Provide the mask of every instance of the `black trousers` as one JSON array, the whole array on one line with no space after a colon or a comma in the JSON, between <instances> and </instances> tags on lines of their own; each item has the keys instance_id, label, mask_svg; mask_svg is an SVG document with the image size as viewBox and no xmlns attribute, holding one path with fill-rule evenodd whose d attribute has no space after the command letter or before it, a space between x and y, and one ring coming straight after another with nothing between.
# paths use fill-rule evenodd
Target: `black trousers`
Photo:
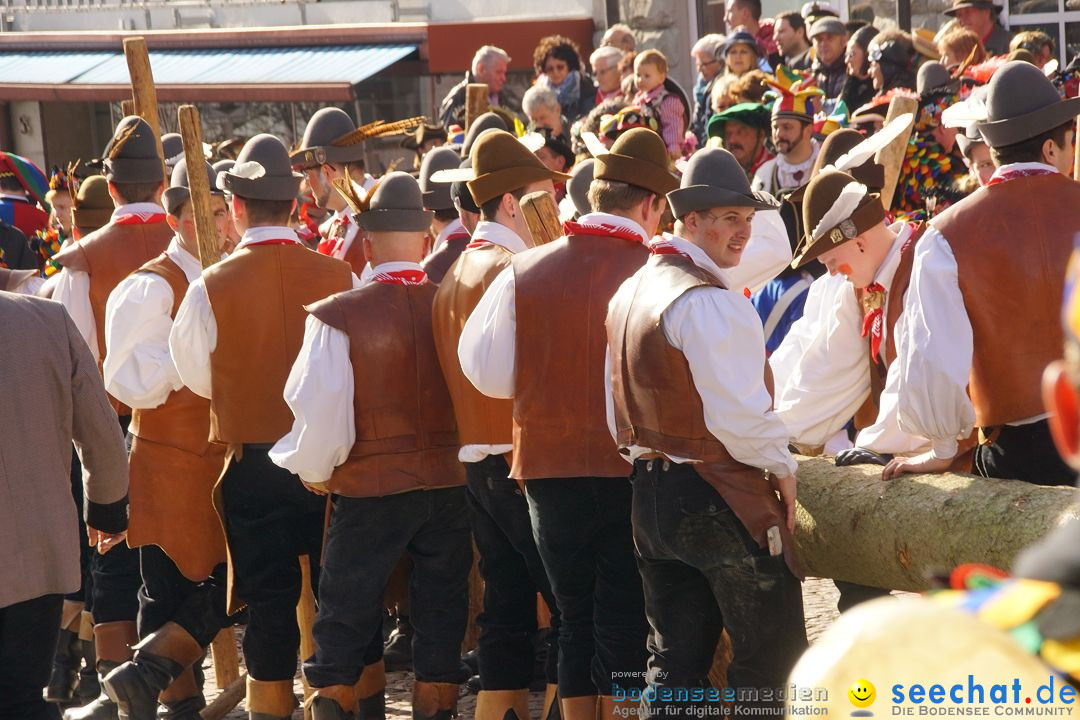
<instances>
[{"instance_id":1,"label":"black trousers","mask_svg":"<svg viewBox=\"0 0 1080 720\"><path fill-rule=\"evenodd\" d=\"M382 497L360 498L334 496L319 590L319 609L313 628L316 654L304 663L304 675L313 687L354 684L370 658L370 642L382 628L384 590L401 555L407 551L414 565L409 579L410 619L413 626L413 666L417 681L449 683L461 681L460 650L467 622L468 600L468 578L472 563L472 547L466 511L465 487L417 490Z\"/></svg>"},{"instance_id":2,"label":"black trousers","mask_svg":"<svg viewBox=\"0 0 1080 720\"><path fill-rule=\"evenodd\" d=\"M484 581L483 609L477 619L480 630L478 642L478 661L481 686L483 690L511 690L529 687L534 672L534 638L537 632L536 595L540 592L552 613L552 627L557 629L560 623L556 603L533 536L527 501L517 482L509 478L509 467L503 455L492 455L479 462L465 464L471 525L475 543L480 555L479 568ZM553 646L549 650L545 670L549 684L557 682L557 651Z\"/></svg>"},{"instance_id":3,"label":"black trousers","mask_svg":"<svg viewBox=\"0 0 1080 720\"><path fill-rule=\"evenodd\" d=\"M49 681L53 657L56 650L63 599L63 594L50 594L0 608L0 720L58 720L60 716L56 705L44 702L42 690Z\"/></svg>"},{"instance_id":4,"label":"black trousers","mask_svg":"<svg viewBox=\"0 0 1080 720\"><path fill-rule=\"evenodd\" d=\"M768 550L760 548L716 490L699 476L692 466L657 460L636 462L633 483L633 525L650 627L648 677L650 688L641 706L646 717L684 715L691 705L713 705L717 703L664 700L664 690L710 687L707 677L721 632L726 628L732 640L734 656L728 671L729 688L784 688L790 671L807 646L800 584L787 567L782 557L770 557ZM745 703L782 707L783 703Z\"/></svg>"},{"instance_id":5,"label":"black trousers","mask_svg":"<svg viewBox=\"0 0 1080 720\"><path fill-rule=\"evenodd\" d=\"M566 698L594 695L612 695L616 686L642 688L647 655L645 644L648 632L641 579L637 571L630 520L631 486L626 477L584 477L530 480L525 484L534 536L560 611L558 678L560 696Z\"/></svg>"},{"instance_id":6,"label":"black trousers","mask_svg":"<svg viewBox=\"0 0 1080 720\"><path fill-rule=\"evenodd\" d=\"M73 499L76 508L79 528L81 585L77 591L65 595L65 600L85 603L85 611L91 611L90 589L92 585L91 576L91 562L97 550L89 546L83 510L84 506L84 495L82 479L82 467L78 455L73 447L70 479Z\"/></svg>"},{"instance_id":7,"label":"black trousers","mask_svg":"<svg viewBox=\"0 0 1080 720\"><path fill-rule=\"evenodd\" d=\"M126 541L114 547L104 555L93 552L90 567L92 578L90 593L93 619L95 623L126 621L136 621L138 613L138 593L142 583L139 565L139 553L129 548ZM131 437L127 432L131 416L121 416L119 422L126 436L129 452Z\"/></svg>"},{"instance_id":8,"label":"black trousers","mask_svg":"<svg viewBox=\"0 0 1080 720\"><path fill-rule=\"evenodd\" d=\"M326 499L305 489L297 476L275 465L268 457L269 446L245 446L242 459L231 459L221 484L227 539L233 565L234 592L248 605L249 617L243 643L245 662L252 678L260 681L291 680L296 671L299 642L296 608L301 592L302 579L298 557L307 553L311 564L313 585L317 588Z\"/></svg>"},{"instance_id":9,"label":"black trousers","mask_svg":"<svg viewBox=\"0 0 1080 720\"><path fill-rule=\"evenodd\" d=\"M1000 433L991 445L980 445L976 448L974 460L974 474L989 478L1016 479L1039 485L1050 486L1073 486L1076 481L1076 471L1071 469L1061 458L1053 442L1048 423L1046 419L1021 426L1002 426Z\"/></svg>"},{"instance_id":10,"label":"black trousers","mask_svg":"<svg viewBox=\"0 0 1080 720\"><path fill-rule=\"evenodd\" d=\"M209 645L220 630L230 624L226 609L227 570L225 564L219 564L209 578L200 582L193 582L183 575L169 556L158 545L148 545L139 548L141 572L143 584L139 592L138 634L143 638L156 631L169 621L179 624L203 647Z\"/></svg>"}]
</instances>

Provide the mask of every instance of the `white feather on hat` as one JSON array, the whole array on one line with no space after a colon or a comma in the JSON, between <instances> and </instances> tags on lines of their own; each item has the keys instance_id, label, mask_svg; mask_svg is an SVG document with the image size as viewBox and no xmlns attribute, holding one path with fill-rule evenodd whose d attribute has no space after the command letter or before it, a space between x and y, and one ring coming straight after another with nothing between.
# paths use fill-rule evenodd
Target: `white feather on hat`
<instances>
[{"instance_id":1,"label":"white feather on hat","mask_svg":"<svg viewBox=\"0 0 1080 720\"><path fill-rule=\"evenodd\" d=\"M813 240L818 240L829 230L851 217L867 194L868 188L863 184L856 182L847 184L830 208L822 217L813 229L811 236Z\"/></svg>"}]
</instances>

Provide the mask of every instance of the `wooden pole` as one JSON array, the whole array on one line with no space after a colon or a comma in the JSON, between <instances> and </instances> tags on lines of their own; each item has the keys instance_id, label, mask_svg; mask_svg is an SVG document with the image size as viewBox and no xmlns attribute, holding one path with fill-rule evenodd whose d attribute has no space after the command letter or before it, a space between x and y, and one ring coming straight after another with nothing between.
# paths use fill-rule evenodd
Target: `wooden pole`
<instances>
[{"instance_id":1,"label":"wooden pole","mask_svg":"<svg viewBox=\"0 0 1080 720\"><path fill-rule=\"evenodd\" d=\"M562 235L562 226L559 220L558 208L551 194L545 191L538 191L525 195L521 200L521 205L524 216L531 232L534 246L549 243Z\"/></svg>"},{"instance_id":2,"label":"wooden pole","mask_svg":"<svg viewBox=\"0 0 1080 720\"><path fill-rule=\"evenodd\" d=\"M215 683L219 690L223 691L236 682L241 676L236 645L235 630L231 626L222 629L211 643L211 653L215 676Z\"/></svg>"},{"instance_id":3,"label":"wooden pole","mask_svg":"<svg viewBox=\"0 0 1080 720\"><path fill-rule=\"evenodd\" d=\"M210 201L210 188L205 168L205 157L201 132L200 116L197 108L192 105L183 105L178 110L178 118L188 172L189 191L195 223L200 263L204 269L210 266L220 258L221 252Z\"/></svg>"},{"instance_id":4,"label":"wooden pole","mask_svg":"<svg viewBox=\"0 0 1080 720\"><path fill-rule=\"evenodd\" d=\"M145 38L138 36L124 39L123 46L130 74L134 106L134 113L146 121L154 133L159 156L164 164L164 154L162 145L156 91Z\"/></svg>"},{"instance_id":5,"label":"wooden pole","mask_svg":"<svg viewBox=\"0 0 1080 720\"><path fill-rule=\"evenodd\" d=\"M884 170L884 184L881 196L882 203L886 210L890 210L905 158L908 142L911 136L913 126L903 133L887 146L878 151L874 161L883 166ZM896 117L906 113L912 113L913 117L917 116L918 110L918 100L910 97L895 96L891 99L885 120L886 124Z\"/></svg>"},{"instance_id":6,"label":"wooden pole","mask_svg":"<svg viewBox=\"0 0 1080 720\"><path fill-rule=\"evenodd\" d=\"M136 114L135 109L135 104L133 99L126 99L121 101L121 106L122 114L124 117Z\"/></svg>"},{"instance_id":7,"label":"wooden pole","mask_svg":"<svg viewBox=\"0 0 1080 720\"><path fill-rule=\"evenodd\" d=\"M203 720L221 720L244 699L246 691L246 673L231 683L210 703L200 713Z\"/></svg>"},{"instance_id":8,"label":"wooden pole","mask_svg":"<svg viewBox=\"0 0 1080 720\"><path fill-rule=\"evenodd\" d=\"M465 130L467 132L473 121L478 117L490 109L488 86L484 83L470 83L466 85Z\"/></svg>"},{"instance_id":9,"label":"wooden pole","mask_svg":"<svg viewBox=\"0 0 1080 720\"><path fill-rule=\"evenodd\" d=\"M299 558L302 577L301 596L297 608L297 619L300 632L300 655L301 663L314 654L315 650L312 628L316 613L314 593L312 587L311 569L309 557L305 555ZM304 720L312 720L310 704L305 701L313 694L301 672L305 700L304 707Z\"/></svg>"}]
</instances>

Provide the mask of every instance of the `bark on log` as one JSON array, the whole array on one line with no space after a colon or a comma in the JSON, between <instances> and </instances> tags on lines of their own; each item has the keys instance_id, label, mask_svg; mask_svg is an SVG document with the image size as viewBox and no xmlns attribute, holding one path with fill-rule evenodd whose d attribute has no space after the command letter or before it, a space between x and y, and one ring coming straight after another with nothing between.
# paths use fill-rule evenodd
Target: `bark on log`
<instances>
[{"instance_id":1,"label":"bark on log","mask_svg":"<svg viewBox=\"0 0 1080 720\"><path fill-rule=\"evenodd\" d=\"M1073 488L1037 486L1019 481L989 479L957 474L909 475L887 482L881 480L881 467L872 465L836 467L832 458L799 458L798 506L795 539L800 560L808 576L839 579L876 587L914 591L927 590L931 573L950 570L960 563L980 562L1008 570L1018 553L1064 522L1080 516L1080 491Z\"/></svg>"},{"instance_id":2,"label":"bark on log","mask_svg":"<svg viewBox=\"0 0 1080 720\"><path fill-rule=\"evenodd\" d=\"M550 193L543 191L538 191L522 196L520 203L523 214L531 233L534 246L546 244L562 236L562 225L559 219L558 207Z\"/></svg>"},{"instance_id":3,"label":"bark on log","mask_svg":"<svg viewBox=\"0 0 1080 720\"><path fill-rule=\"evenodd\" d=\"M465 130L467 132L473 121L478 117L488 111L490 107L489 100L489 92L487 83L470 83L466 85Z\"/></svg>"},{"instance_id":4,"label":"bark on log","mask_svg":"<svg viewBox=\"0 0 1080 720\"><path fill-rule=\"evenodd\" d=\"M210 198L211 188L206 174L201 171L205 161L201 131L200 114L194 105L183 105L178 110L178 119L185 157L188 169L189 195L195 222L200 264L203 269L210 267L220 258L221 253Z\"/></svg>"},{"instance_id":5,"label":"bark on log","mask_svg":"<svg viewBox=\"0 0 1080 720\"><path fill-rule=\"evenodd\" d=\"M124 38L123 46L130 76L135 113L148 123L155 137L158 153L162 160L164 169L164 155L161 136L156 90L149 58L147 44L143 36ZM165 182L168 187L169 177L166 171Z\"/></svg>"}]
</instances>

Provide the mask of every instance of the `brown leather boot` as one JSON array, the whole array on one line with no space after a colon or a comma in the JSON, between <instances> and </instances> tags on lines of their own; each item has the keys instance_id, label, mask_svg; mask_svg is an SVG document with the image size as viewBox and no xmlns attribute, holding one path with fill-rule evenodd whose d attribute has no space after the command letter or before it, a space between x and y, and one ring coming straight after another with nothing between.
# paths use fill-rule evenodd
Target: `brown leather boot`
<instances>
[{"instance_id":1,"label":"brown leather boot","mask_svg":"<svg viewBox=\"0 0 1080 720\"><path fill-rule=\"evenodd\" d=\"M290 720L294 709L299 705L293 692L293 680L265 681L259 681L248 676L246 684L246 705L250 720Z\"/></svg>"},{"instance_id":2,"label":"brown leather boot","mask_svg":"<svg viewBox=\"0 0 1080 720\"><path fill-rule=\"evenodd\" d=\"M314 692L309 701L313 720L356 720L357 699L354 685L335 685L319 688L311 688Z\"/></svg>"},{"instance_id":3,"label":"brown leather boot","mask_svg":"<svg viewBox=\"0 0 1080 720\"><path fill-rule=\"evenodd\" d=\"M459 686L455 683L435 683L416 681L414 685L412 702L413 720L447 720L457 717L457 703L459 691Z\"/></svg>"},{"instance_id":4,"label":"brown leather boot","mask_svg":"<svg viewBox=\"0 0 1080 720\"><path fill-rule=\"evenodd\" d=\"M598 709L597 696L580 696L569 698L560 698L560 709L563 720L596 720Z\"/></svg>"},{"instance_id":5,"label":"brown leather boot","mask_svg":"<svg viewBox=\"0 0 1080 720\"><path fill-rule=\"evenodd\" d=\"M97 624L93 628L96 651L96 667L99 674L104 675L133 657L133 646L139 641L135 621L117 621ZM64 715L64 720L118 720L118 710L114 701L103 691L100 696L91 703L80 708L69 709Z\"/></svg>"},{"instance_id":6,"label":"brown leather boot","mask_svg":"<svg viewBox=\"0 0 1080 720\"><path fill-rule=\"evenodd\" d=\"M165 707L165 712L158 715L158 720L201 720L200 711L206 706L205 697L196 682L193 667L187 667L168 687L161 691L158 698L160 704Z\"/></svg>"},{"instance_id":7,"label":"brown leather boot","mask_svg":"<svg viewBox=\"0 0 1080 720\"><path fill-rule=\"evenodd\" d=\"M550 683L546 685L544 703L542 711L540 716L540 720L561 720L560 704L558 693L558 685L554 683Z\"/></svg>"},{"instance_id":8,"label":"brown leather boot","mask_svg":"<svg viewBox=\"0 0 1080 720\"><path fill-rule=\"evenodd\" d=\"M107 694L117 703L120 720L156 720L158 696L198 660L202 657L203 649L190 633L177 623L170 621L149 635L136 645L133 658L108 674L103 681Z\"/></svg>"},{"instance_id":9,"label":"brown leather boot","mask_svg":"<svg viewBox=\"0 0 1080 720\"><path fill-rule=\"evenodd\" d=\"M358 704L357 720L385 720L386 716L385 707L385 693L386 681L384 660L379 661L365 667L354 688Z\"/></svg>"},{"instance_id":10,"label":"brown leather boot","mask_svg":"<svg viewBox=\"0 0 1080 720\"><path fill-rule=\"evenodd\" d=\"M475 709L475 720L530 720L528 701L530 692L526 689L482 691L478 693Z\"/></svg>"}]
</instances>

